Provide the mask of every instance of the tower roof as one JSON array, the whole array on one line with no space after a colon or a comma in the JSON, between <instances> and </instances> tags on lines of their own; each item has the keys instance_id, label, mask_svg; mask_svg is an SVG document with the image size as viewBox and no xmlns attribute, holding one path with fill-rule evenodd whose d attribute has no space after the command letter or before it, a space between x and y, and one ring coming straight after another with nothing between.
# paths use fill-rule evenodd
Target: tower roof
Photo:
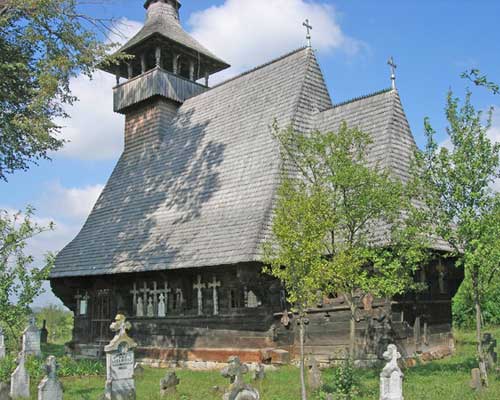
<instances>
[{"instance_id":1,"label":"tower roof","mask_svg":"<svg viewBox=\"0 0 500 400\"><path fill-rule=\"evenodd\" d=\"M213 54L185 31L180 24L179 14L180 2L177 0L147 0L144 6L147 10L147 18L145 24L138 33L120 48L119 52L132 53L139 47L147 41L156 38L172 42L179 45L187 51L191 50L210 66L210 74L220 71L229 67L227 63Z\"/></svg>"}]
</instances>

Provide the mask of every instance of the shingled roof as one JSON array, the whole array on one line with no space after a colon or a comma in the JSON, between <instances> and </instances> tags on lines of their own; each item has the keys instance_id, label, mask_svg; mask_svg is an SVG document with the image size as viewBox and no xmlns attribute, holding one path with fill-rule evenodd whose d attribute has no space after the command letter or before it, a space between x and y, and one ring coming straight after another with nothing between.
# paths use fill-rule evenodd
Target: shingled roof
<instances>
[{"instance_id":1,"label":"shingled roof","mask_svg":"<svg viewBox=\"0 0 500 400\"><path fill-rule=\"evenodd\" d=\"M51 278L163 270L234 264L259 260L261 243L268 231L275 192L279 181L281 161L278 147L273 138L270 126L275 118L280 126L292 125L297 129L305 130L313 128L316 114L333 106L313 51L305 47L239 76L186 101L178 110L173 122L152 129L164 129L161 142L127 147L85 224L78 236L58 254Z\"/></svg>"}]
</instances>

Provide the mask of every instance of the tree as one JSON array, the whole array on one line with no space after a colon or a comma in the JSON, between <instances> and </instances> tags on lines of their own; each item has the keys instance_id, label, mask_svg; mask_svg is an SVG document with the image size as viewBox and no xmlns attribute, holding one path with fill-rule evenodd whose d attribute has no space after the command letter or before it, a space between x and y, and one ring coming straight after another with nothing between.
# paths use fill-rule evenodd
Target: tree
<instances>
[{"instance_id":1,"label":"tree","mask_svg":"<svg viewBox=\"0 0 500 400\"><path fill-rule=\"evenodd\" d=\"M71 340L73 324L73 313L60 306L54 305L50 305L37 310L36 311L36 315L37 323L40 327L45 320L48 333L48 340L50 343L63 344Z\"/></svg>"},{"instance_id":2,"label":"tree","mask_svg":"<svg viewBox=\"0 0 500 400\"><path fill-rule=\"evenodd\" d=\"M492 109L484 122L483 113L474 109L471 100L471 92L467 91L463 106L450 90L447 100L446 114L449 125L446 130L448 140L444 146L439 146L435 138L436 134L428 120L424 121L427 143L424 151L416 153L416 162L415 175L420 186L420 199L435 236L442 238L448 243L458 260L457 264L464 267L466 277L470 278L475 312L477 351L483 384L487 385L487 372L481 344L481 307L484 283L496 278L493 272L497 272L499 246L498 235L500 228L498 214L498 200L492 189L493 182L500 176L500 144L491 142L487 135L491 126Z\"/></svg>"},{"instance_id":3,"label":"tree","mask_svg":"<svg viewBox=\"0 0 500 400\"><path fill-rule=\"evenodd\" d=\"M401 294L413 285L412 272L425 253L422 246L419 252L416 244L422 242L414 237L410 238L411 230L404 228L405 224L401 215L407 202L403 184L376 166L367 164L367 156L371 141L368 135L357 129L350 129L343 123L338 132L315 132L305 135L292 129L280 130L274 127L285 160L282 181L279 191L272 228L272 237L264 246L264 261L269 267L270 274L281 280L285 287L288 300L298 314L301 346L301 367L303 362L304 319L309 308L317 303L318 296L335 292L343 295L351 310L350 339L350 356L354 358L355 344L355 331L359 293L369 293L381 297L390 297ZM374 232L383 232L383 237L378 237Z\"/></svg>"},{"instance_id":4,"label":"tree","mask_svg":"<svg viewBox=\"0 0 500 400\"><path fill-rule=\"evenodd\" d=\"M42 284L48 277L49 272L53 264L53 256L48 254L42 266L38 268L32 265L34 261L33 257L25 254L27 243L32 238L48 229L52 229L52 224L45 228L33 221L33 210L29 208L23 214L19 212L13 215L5 211L0 211L0 321L7 330L7 336L13 343L17 343L17 339L27 316L30 312L30 306L35 298L43 292Z\"/></svg>"},{"instance_id":5,"label":"tree","mask_svg":"<svg viewBox=\"0 0 500 400\"><path fill-rule=\"evenodd\" d=\"M64 142L58 135L61 128L55 124L54 119L60 117L67 117L63 106L71 104L76 100L69 89L70 79L80 74L90 76L99 62L116 62L116 58L106 57L107 52L115 45L102 43L98 39L96 31L110 29L105 20L92 18L78 11L78 0L4 0L0 6L0 75L2 79L0 86L0 179L6 180L7 176L17 170L25 170L39 159L49 158L49 153L60 148Z\"/></svg>"}]
</instances>

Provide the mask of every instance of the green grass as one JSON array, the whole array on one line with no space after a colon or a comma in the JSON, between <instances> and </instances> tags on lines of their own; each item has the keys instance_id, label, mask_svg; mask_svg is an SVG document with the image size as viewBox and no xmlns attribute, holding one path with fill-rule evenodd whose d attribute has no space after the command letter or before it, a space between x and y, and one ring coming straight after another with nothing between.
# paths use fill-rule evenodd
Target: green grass
<instances>
[{"instance_id":1,"label":"green grass","mask_svg":"<svg viewBox=\"0 0 500 400\"><path fill-rule=\"evenodd\" d=\"M473 334L465 332L456 332L457 351L452 357L412 368L405 371L404 395L406 400L500 400L500 376L490 375L490 387L480 393L473 392L469 386L471 368L476 366ZM228 384L228 380L221 377L218 372L197 372L181 370L177 371L180 380L177 396L170 399L183 400L220 400L223 394L213 389L217 385L222 391ZM260 392L262 400L294 400L300 398L298 371L295 367L283 367L279 371L268 373L263 383L256 385ZM98 400L102 394L105 382L105 376L92 376L90 377L72 377L62 378L65 391L65 400ZM159 381L165 375L165 370L145 368L145 376L136 380L137 400L159 400ZM380 370L356 370L359 393L355 398L357 400L375 400L379 398L378 377ZM328 370L323 373L325 383L331 382L333 371ZM36 386L34 381L32 385L33 393L32 399L36 399ZM500 328L489 330L500 338ZM318 400L319 396L313 394L310 400Z\"/></svg>"}]
</instances>

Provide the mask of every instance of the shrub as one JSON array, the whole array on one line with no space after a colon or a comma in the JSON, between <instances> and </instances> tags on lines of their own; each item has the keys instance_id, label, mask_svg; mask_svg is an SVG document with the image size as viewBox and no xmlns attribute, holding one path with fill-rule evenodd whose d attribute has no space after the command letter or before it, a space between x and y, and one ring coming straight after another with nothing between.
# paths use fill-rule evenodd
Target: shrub
<instances>
[{"instance_id":1,"label":"shrub","mask_svg":"<svg viewBox=\"0 0 500 400\"><path fill-rule=\"evenodd\" d=\"M347 359L339 366L333 370L333 376L331 381L324 385L323 389L320 393L320 400L326 399L328 393L333 393L336 400L353 400L358 394L357 383L356 381L354 368L351 360Z\"/></svg>"}]
</instances>

